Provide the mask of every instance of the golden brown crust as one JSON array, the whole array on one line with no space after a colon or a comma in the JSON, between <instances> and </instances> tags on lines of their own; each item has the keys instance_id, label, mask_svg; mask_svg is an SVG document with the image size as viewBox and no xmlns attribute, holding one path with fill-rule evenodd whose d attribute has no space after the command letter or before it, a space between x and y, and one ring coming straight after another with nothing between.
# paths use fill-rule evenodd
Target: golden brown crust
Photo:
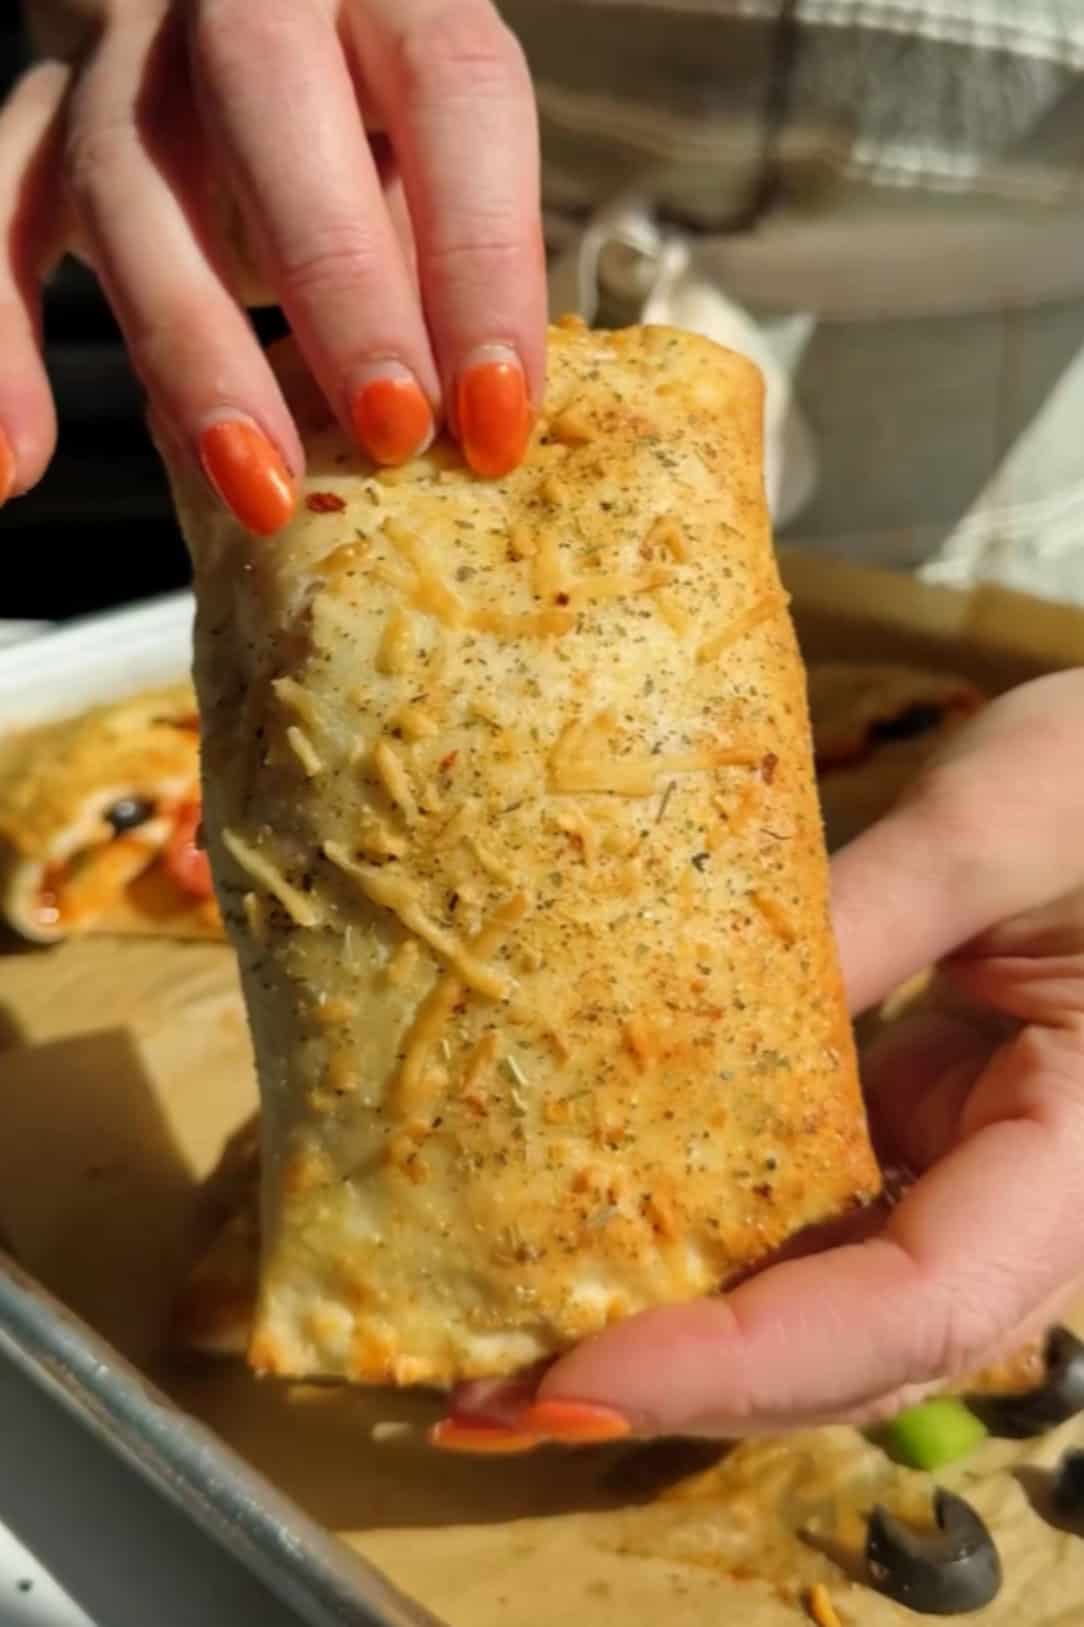
<instances>
[{"instance_id":1,"label":"golden brown crust","mask_svg":"<svg viewBox=\"0 0 1084 1627\"><path fill-rule=\"evenodd\" d=\"M265 1123L264 1266L250 1360L264 1371L436 1385L514 1370L646 1305L708 1292L802 1228L877 1191L827 912L827 871L814 792L802 673L772 554L761 481L761 381L750 363L699 338L659 328L600 335L565 327L551 332L548 401L524 467L499 482L478 482L445 441L405 470L376 474L334 427L308 435L308 474L297 519L269 545L244 537L182 471L176 489L197 572L197 674L204 730L209 849L245 983L258 1057Z\"/></svg>"},{"instance_id":2,"label":"golden brown crust","mask_svg":"<svg viewBox=\"0 0 1084 1627\"><path fill-rule=\"evenodd\" d=\"M167 814L200 795L195 694L190 683L185 682L98 707L55 724L10 735L0 743L0 889L4 916L17 931L35 940L54 941L71 931L168 932L172 935L218 937L222 928L214 908L183 894L162 875L149 875L148 867L171 833ZM50 870L93 852L98 874L85 873L81 887L88 897L76 920L50 922L37 905ZM104 818L105 811L122 798L147 800L163 813L129 838L115 839Z\"/></svg>"}]
</instances>

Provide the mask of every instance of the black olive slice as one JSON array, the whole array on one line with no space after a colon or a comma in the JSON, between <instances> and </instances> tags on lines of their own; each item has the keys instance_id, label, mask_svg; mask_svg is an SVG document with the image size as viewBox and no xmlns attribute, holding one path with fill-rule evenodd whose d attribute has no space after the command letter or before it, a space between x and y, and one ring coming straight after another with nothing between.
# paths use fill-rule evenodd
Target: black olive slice
<instances>
[{"instance_id":1,"label":"black olive slice","mask_svg":"<svg viewBox=\"0 0 1084 1627\"><path fill-rule=\"evenodd\" d=\"M940 1488L935 1491L933 1507L936 1528L923 1531L902 1523L881 1507L875 1507L869 1519L865 1549L866 1568L872 1585L882 1594L919 1613L934 1615L966 1614L981 1609L998 1595L1002 1579L1001 1560L989 1531L977 1512L964 1500Z\"/></svg>"},{"instance_id":2,"label":"black olive slice","mask_svg":"<svg viewBox=\"0 0 1084 1627\"><path fill-rule=\"evenodd\" d=\"M1064 1452L1055 1470L1051 1490L1051 1499L1054 1509L1059 1515L1077 1517L1084 1515L1084 1450L1071 1448Z\"/></svg>"},{"instance_id":3,"label":"black olive slice","mask_svg":"<svg viewBox=\"0 0 1084 1627\"><path fill-rule=\"evenodd\" d=\"M944 708L934 703L915 703L893 718L883 719L872 724L868 732L869 742L874 743L911 740L938 728L944 720Z\"/></svg>"},{"instance_id":4,"label":"black olive slice","mask_svg":"<svg viewBox=\"0 0 1084 1627\"><path fill-rule=\"evenodd\" d=\"M1041 1435L1084 1409L1084 1343L1067 1328L1059 1326L1052 1329L1046 1340L1044 1355L1046 1372L1043 1383L1036 1389L1018 1394L967 1396L967 1404L982 1420L991 1434L1005 1438L1024 1439Z\"/></svg>"},{"instance_id":5,"label":"black olive slice","mask_svg":"<svg viewBox=\"0 0 1084 1627\"><path fill-rule=\"evenodd\" d=\"M125 797L120 799L107 810L104 817L118 835L144 824L154 816L155 806L151 800L135 797Z\"/></svg>"}]
</instances>

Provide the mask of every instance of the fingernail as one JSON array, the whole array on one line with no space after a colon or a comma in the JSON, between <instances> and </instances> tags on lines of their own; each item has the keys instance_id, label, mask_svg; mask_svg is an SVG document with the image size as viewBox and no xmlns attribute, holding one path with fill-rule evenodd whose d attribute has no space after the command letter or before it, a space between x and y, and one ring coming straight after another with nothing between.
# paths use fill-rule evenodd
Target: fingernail
<instances>
[{"instance_id":1,"label":"fingernail","mask_svg":"<svg viewBox=\"0 0 1084 1627\"><path fill-rule=\"evenodd\" d=\"M430 1444L442 1450L479 1455L511 1455L530 1451L541 1444L539 1435L525 1431L482 1421L464 1421L446 1417L433 1426L428 1437Z\"/></svg>"},{"instance_id":2,"label":"fingernail","mask_svg":"<svg viewBox=\"0 0 1084 1627\"><path fill-rule=\"evenodd\" d=\"M0 429L0 507L4 504L11 495L14 487L16 471L15 456L9 440L4 432Z\"/></svg>"},{"instance_id":3,"label":"fingernail","mask_svg":"<svg viewBox=\"0 0 1084 1627\"><path fill-rule=\"evenodd\" d=\"M536 1401L528 1405L518 1416L516 1422L519 1427L558 1442L585 1444L619 1440L631 1434L631 1425L628 1419L615 1410L598 1404L555 1398Z\"/></svg>"},{"instance_id":4,"label":"fingernail","mask_svg":"<svg viewBox=\"0 0 1084 1627\"><path fill-rule=\"evenodd\" d=\"M350 415L355 436L364 449L376 463L387 466L399 465L424 451L432 439L434 427L432 411L418 383L406 369L394 363L387 363L369 371L354 391L350 403Z\"/></svg>"},{"instance_id":5,"label":"fingernail","mask_svg":"<svg viewBox=\"0 0 1084 1627\"><path fill-rule=\"evenodd\" d=\"M282 456L263 432L246 418L219 419L204 429L199 440L199 456L205 474L220 498L246 530L258 536L270 536L286 524L295 508L294 485Z\"/></svg>"},{"instance_id":6,"label":"fingernail","mask_svg":"<svg viewBox=\"0 0 1084 1627\"><path fill-rule=\"evenodd\" d=\"M480 348L469 357L459 377L456 401L459 433L464 453L472 469L483 477L496 478L509 472L521 462L525 454L531 426L531 414L525 376L518 357L507 347L494 345Z\"/></svg>"}]
</instances>

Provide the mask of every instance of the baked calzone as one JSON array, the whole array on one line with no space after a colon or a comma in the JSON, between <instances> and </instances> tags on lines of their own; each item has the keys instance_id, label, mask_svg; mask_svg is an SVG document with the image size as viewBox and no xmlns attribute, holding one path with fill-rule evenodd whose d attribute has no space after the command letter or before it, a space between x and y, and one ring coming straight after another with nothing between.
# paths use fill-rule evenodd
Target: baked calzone
<instances>
[{"instance_id":1,"label":"baked calzone","mask_svg":"<svg viewBox=\"0 0 1084 1627\"><path fill-rule=\"evenodd\" d=\"M222 930L206 858L196 845L200 813L198 726L194 692L188 682L98 707L45 727L14 733L0 742L0 906L9 925L31 941L50 943L78 933L112 932L220 938Z\"/></svg>"},{"instance_id":2,"label":"baked calzone","mask_svg":"<svg viewBox=\"0 0 1084 1627\"><path fill-rule=\"evenodd\" d=\"M196 676L203 733L207 841L222 909L240 960L262 1094L262 1261L249 1360L260 1372L436 1386L514 1371L646 1306L715 1291L802 1228L872 1199L878 1188L828 915L826 858L815 792L803 675L771 545L761 471L762 382L751 364L699 337L657 327L598 334L567 324L551 330L547 395L524 466L496 482L477 479L446 440L403 470L374 471L307 391L292 347L277 358L305 436L308 467L295 520L270 542L246 536L186 468L172 473L197 580Z\"/></svg>"}]
</instances>

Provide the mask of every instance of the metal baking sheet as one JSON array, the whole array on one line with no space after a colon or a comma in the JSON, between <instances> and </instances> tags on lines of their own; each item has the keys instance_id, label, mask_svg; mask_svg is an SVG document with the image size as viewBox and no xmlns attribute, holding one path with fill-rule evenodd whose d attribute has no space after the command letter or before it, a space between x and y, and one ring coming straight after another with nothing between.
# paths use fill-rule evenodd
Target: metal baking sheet
<instances>
[{"instance_id":1,"label":"metal baking sheet","mask_svg":"<svg viewBox=\"0 0 1084 1627\"><path fill-rule=\"evenodd\" d=\"M0 1252L0 1351L261 1579L311 1627L443 1627L438 1618L399 1592L377 1571L312 1520L197 1421L182 1412L115 1351L40 1286L9 1256Z\"/></svg>"}]
</instances>

